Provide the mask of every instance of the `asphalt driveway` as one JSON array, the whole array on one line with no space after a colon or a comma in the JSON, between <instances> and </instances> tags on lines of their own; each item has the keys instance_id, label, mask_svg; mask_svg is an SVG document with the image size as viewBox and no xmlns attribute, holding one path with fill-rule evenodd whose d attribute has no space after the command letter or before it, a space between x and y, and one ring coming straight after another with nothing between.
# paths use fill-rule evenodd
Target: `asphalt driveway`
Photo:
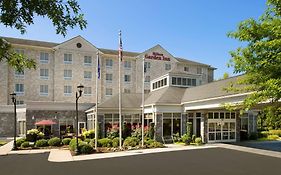
<instances>
[{"instance_id":1,"label":"asphalt driveway","mask_svg":"<svg viewBox=\"0 0 281 175\"><path fill-rule=\"evenodd\" d=\"M198 175L216 175L220 174L229 175L256 174L254 175L275 174L281 174L281 159L232 150L221 148L210 148L206 149L179 151L160 153L123 157L107 159L61 163L47 162L48 154L16 155L0 156L0 174L7 175L33 175L37 174L42 175L80 175L85 174L108 175L148 175L152 174L157 175L191 174Z\"/></svg>"}]
</instances>

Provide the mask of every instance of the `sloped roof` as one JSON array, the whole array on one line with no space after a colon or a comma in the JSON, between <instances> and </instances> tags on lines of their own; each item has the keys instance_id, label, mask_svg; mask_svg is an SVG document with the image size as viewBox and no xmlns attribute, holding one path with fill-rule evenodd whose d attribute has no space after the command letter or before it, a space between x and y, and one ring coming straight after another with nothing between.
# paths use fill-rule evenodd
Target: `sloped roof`
<instances>
[{"instance_id":1,"label":"sloped roof","mask_svg":"<svg viewBox=\"0 0 281 175\"><path fill-rule=\"evenodd\" d=\"M49 42L41 41L33 40L23 39L8 37L0 37L2 38L8 42L12 44L26 45L33 46L45 47L50 48L57 46L60 43Z\"/></svg>"},{"instance_id":2,"label":"sloped roof","mask_svg":"<svg viewBox=\"0 0 281 175\"><path fill-rule=\"evenodd\" d=\"M197 65L205 66L209 67L213 69L217 69L215 68L210 65L205 64L198 62L193 61L183 58L175 57L176 60L182 63L190 64Z\"/></svg>"},{"instance_id":3,"label":"sloped roof","mask_svg":"<svg viewBox=\"0 0 281 175\"><path fill-rule=\"evenodd\" d=\"M173 104L181 104L181 100L184 93L186 89L187 88L173 87L170 86L162 88L161 89L150 92L148 97L147 97L145 101L145 105L156 104L168 104L166 103Z\"/></svg>"},{"instance_id":4,"label":"sloped roof","mask_svg":"<svg viewBox=\"0 0 281 175\"><path fill-rule=\"evenodd\" d=\"M98 48L101 52L105 54L118 55L119 51L118 53L118 50L106 49L102 48ZM123 52L123 56L134 57L140 54L141 53L133 52L123 51L122 54Z\"/></svg>"},{"instance_id":5,"label":"sloped roof","mask_svg":"<svg viewBox=\"0 0 281 175\"><path fill-rule=\"evenodd\" d=\"M122 108L140 108L141 106L142 98L142 94L140 93L123 93L122 96ZM115 95L101 103L100 103L98 107L101 108L118 108L119 106L119 94L117 94Z\"/></svg>"},{"instance_id":6,"label":"sloped roof","mask_svg":"<svg viewBox=\"0 0 281 175\"><path fill-rule=\"evenodd\" d=\"M237 94L237 92L228 92L223 89L229 86L231 82L235 82L236 81L241 77L244 75L239 75L241 76L236 76L225 79L214 81L213 82L198 86L190 88L187 88L182 98L182 103L196 100L200 100L205 99L218 97L222 96L229 95Z\"/></svg>"}]
</instances>

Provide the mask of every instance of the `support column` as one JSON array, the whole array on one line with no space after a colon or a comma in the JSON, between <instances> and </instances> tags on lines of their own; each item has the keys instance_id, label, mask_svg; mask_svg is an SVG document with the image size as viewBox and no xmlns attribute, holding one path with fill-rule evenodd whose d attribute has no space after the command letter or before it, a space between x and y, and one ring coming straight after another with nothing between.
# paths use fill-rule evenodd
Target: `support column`
<instances>
[{"instance_id":1,"label":"support column","mask_svg":"<svg viewBox=\"0 0 281 175\"><path fill-rule=\"evenodd\" d=\"M182 113L182 119L181 124L182 122L181 135L187 134L186 133L186 128L187 118L187 114L186 113Z\"/></svg>"},{"instance_id":2,"label":"support column","mask_svg":"<svg viewBox=\"0 0 281 175\"><path fill-rule=\"evenodd\" d=\"M238 112L236 112L236 142L240 142L240 134L241 122L240 113Z\"/></svg>"},{"instance_id":3,"label":"support column","mask_svg":"<svg viewBox=\"0 0 281 175\"><path fill-rule=\"evenodd\" d=\"M207 140L208 134L208 117L207 112L202 112L201 115L201 129L200 133L202 138L202 141L205 143L207 143L208 139Z\"/></svg>"},{"instance_id":4,"label":"support column","mask_svg":"<svg viewBox=\"0 0 281 175\"><path fill-rule=\"evenodd\" d=\"M155 130L155 135L156 141L161 142L163 142L162 138L163 134L163 115L162 113L158 113L158 115L156 112L156 121L155 125L156 123Z\"/></svg>"}]
</instances>

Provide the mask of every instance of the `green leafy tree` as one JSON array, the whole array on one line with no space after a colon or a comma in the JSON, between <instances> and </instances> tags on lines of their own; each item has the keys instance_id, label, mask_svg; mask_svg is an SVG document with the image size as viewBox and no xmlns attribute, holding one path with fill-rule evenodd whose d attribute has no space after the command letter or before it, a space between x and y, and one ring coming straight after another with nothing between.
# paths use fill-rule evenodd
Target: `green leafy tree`
<instances>
[{"instance_id":1,"label":"green leafy tree","mask_svg":"<svg viewBox=\"0 0 281 175\"><path fill-rule=\"evenodd\" d=\"M281 97L281 46L281 0L267 0L267 8L262 16L258 20L250 19L241 22L238 26L237 30L228 34L229 37L234 38L244 43L244 46L230 52L231 57L230 66L234 67L234 73L243 74L237 82L231 84L227 89L228 91L247 92L251 92L243 102L232 106L227 106L228 108L232 108L240 109L242 112L251 108L260 103L268 101L271 102L270 108L266 108L276 111L280 111L280 105L279 101ZM268 110L263 111L269 114Z\"/></svg>"},{"instance_id":2,"label":"green leafy tree","mask_svg":"<svg viewBox=\"0 0 281 175\"><path fill-rule=\"evenodd\" d=\"M73 28L76 26L79 26L81 30L85 28L88 22L84 19L84 15L80 13L80 7L76 0L28 0L0 0L0 21L4 26L14 28L18 30L23 34L26 33L26 26L33 24L35 15L49 18L53 24L56 29L56 33L61 35L66 36L68 27ZM0 62L5 61L11 66L17 70L22 72L24 68L36 68L35 61L23 55L16 53L11 47L11 45L4 40L0 38Z\"/></svg>"},{"instance_id":3,"label":"green leafy tree","mask_svg":"<svg viewBox=\"0 0 281 175\"><path fill-rule=\"evenodd\" d=\"M223 79L225 79L229 78L229 75L226 71L223 75Z\"/></svg>"}]
</instances>

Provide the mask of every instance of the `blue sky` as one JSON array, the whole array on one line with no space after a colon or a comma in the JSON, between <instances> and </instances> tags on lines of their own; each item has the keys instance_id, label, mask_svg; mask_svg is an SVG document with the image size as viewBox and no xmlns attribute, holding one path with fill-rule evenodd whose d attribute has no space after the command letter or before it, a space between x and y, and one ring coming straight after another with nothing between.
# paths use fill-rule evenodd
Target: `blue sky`
<instances>
[{"instance_id":1,"label":"blue sky","mask_svg":"<svg viewBox=\"0 0 281 175\"><path fill-rule=\"evenodd\" d=\"M66 38L56 34L54 28L48 19L36 17L34 25L27 27L27 34L21 35L19 31L0 25L0 36L18 37L23 38L56 42L61 42L78 35L81 35L98 47L114 49L118 49L118 30L122 30L124 50L141 52L159 44L175 56L182 57L208 64L218 68L215 72L215 78L221 78L224 72L232 73L232 69L225 66L230 58L229 51L235 49L242 44L237 41L226 36L227 32L235 30L240 21L250 18L257 18L262 14L266 7L266 0L168 0L79 0L82 10L88 22L87 29L82 31L78 29L70 29Z\"/></svg>"}]
</instances>

